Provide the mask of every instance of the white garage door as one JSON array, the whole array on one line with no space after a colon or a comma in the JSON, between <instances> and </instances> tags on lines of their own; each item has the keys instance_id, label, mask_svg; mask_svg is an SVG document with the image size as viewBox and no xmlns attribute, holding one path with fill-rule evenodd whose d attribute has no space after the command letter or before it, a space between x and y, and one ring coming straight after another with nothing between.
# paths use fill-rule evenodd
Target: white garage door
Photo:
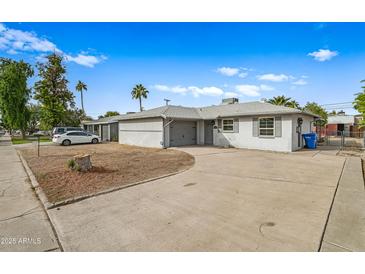
<instances>
[{"instance_id":1,"label":"white garage door","mask_svg":"<svg viewBox=\"0 0 365 274\"><path fill-rule=\"evenodd\" d=\"M191 145L196 144L196 122L188 121L176 121L170 125L170 146L178 146Z\"/></svg>"}]
</instances>

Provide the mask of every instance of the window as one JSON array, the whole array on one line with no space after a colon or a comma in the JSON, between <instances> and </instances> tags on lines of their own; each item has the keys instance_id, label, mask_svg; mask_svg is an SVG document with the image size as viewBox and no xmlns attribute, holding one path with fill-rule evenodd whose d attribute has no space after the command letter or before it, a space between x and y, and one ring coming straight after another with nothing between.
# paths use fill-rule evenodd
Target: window
<instances>
[{"instance_id":1,"label":"window","mask_svg":"<svg viewBox=\"0 0 365 274\"><path fill-rule=\"evenodd\" d=\"M83 132L71 132L66 135L70 136L87 136L87 133Z\"/></svg>"},{"instance_id":2,"label":"window","mask_svg":"<svg viewBox=\"0 0 365 274\"><path fill-rule=\"evenodd\" d=\"M76 127L70 127L66 129L68 130L66 131L79 131L83 129Z\"/></svg>"},{"instance_id":3,"label":"window","mask_svg":"<svg viewBox=\"0 0 365 274\"><path fill-rule=\"evenodd\" d=\"M223 132L232 132L234 131L233 124L233 119L226 119L228 120L223 120Z\"/></svg>"},{"instance_id":4,"label":"window","mask_svg":"<svg viewBox=\"0 0 365 274\"><path fill-rule=\"evenodd\" d=\"M272 137L275 135L274 124L274 118L272 117L268 117L266 118L259 118L259 136L265 136Z\"/></svg>"}]
</instances>

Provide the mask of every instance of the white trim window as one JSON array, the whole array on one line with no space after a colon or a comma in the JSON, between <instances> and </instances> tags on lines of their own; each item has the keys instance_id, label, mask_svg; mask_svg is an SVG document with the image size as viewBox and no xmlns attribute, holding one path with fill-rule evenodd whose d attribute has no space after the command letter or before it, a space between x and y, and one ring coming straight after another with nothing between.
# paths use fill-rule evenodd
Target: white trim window
<instances>
[{"instance_id":1,"label":"white trim window","mask_svg":"<svg viewBox=\"0 0 365 274\"><path fill-rule=\"evenodd\" d=\"M234 132L234 120L232 119L223 119L222 122L222 126L223 132Z\"/></svg>"},{"instance_id":2,"label":"white trim window","mask_svg":"<svg viewBox=\"0 0 365 274\"><path fill-rule=\"evenodd\" d=\"M259 136L262 137L274 137L275 135L275 118L273 117L261 117L263 118L259 118Z\"/></svg>"}]
</instances>

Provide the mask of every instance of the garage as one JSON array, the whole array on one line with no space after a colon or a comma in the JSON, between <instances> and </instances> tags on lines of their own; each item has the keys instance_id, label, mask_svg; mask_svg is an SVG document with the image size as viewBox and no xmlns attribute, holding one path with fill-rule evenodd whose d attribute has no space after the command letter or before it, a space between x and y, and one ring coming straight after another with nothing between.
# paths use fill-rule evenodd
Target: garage
<instances>
[{"instance_id":1,"label":"garage","mask_svg":"<svg viewBox=\"0 0 365 274\"><path fill-rule=\"evenodd\" d=\"M170 146L179 146L192 145L196 144L196 137L197 133L196 126L196 122L194 121L176 121L170 124Z\"/></svg>"}]
</instances>

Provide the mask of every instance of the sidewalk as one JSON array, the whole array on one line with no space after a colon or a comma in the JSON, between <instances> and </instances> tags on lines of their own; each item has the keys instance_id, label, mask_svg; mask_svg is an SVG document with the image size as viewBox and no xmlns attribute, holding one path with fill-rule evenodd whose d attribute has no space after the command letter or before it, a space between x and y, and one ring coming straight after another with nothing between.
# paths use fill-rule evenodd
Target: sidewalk
<instances>
[{"instance_id":1,"label":"sidewalk","mask_svg":"<svg viewBox=\"0 0 365 274\"><path fill-rule=\"evenodd\" d=\"M2 136L0 139L0 230L0 251L55 251L59 250L59 246L45 211L32 190L26 173L14 148L11 144L10 136Z\"/></svg>"},{"instance_id":2,"label":"sidewalk","mask_svg":"<svg viewBox=\"0 0 365 274\"><path fill-rule=\"evenodd\" d=\"M361 159L358 157L348 157L341 177L330 215L327 227L324 236L321 251L365 251L365 195L364 182L362 172Z\"/></svg>"}]
</instances>

